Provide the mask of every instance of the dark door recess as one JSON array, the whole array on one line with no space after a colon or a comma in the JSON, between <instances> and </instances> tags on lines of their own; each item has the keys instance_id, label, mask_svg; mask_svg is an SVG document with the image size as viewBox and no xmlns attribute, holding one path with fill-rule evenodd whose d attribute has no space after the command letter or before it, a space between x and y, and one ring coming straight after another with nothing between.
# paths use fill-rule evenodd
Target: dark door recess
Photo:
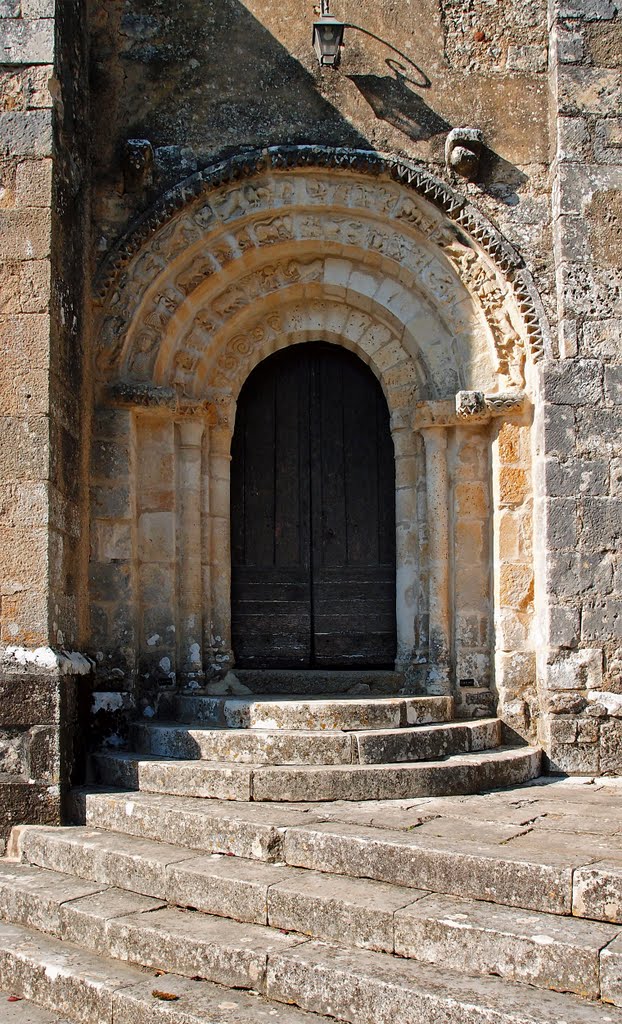
<instances>
[{"instance_id":1,"label":"dark door recess","mask_svg":"<svg viewBox=\"0 0 622 1024\"><path fill-rule=\"evenodd\" d=\"M374 374L358 357L338 347L320 342L294 346L266 359L252 372L240 394L232 450L232 631L236 664L248 667L391 667L395 657L395 500L394 453L387 404Z\"/></svg>"}]
</instances>

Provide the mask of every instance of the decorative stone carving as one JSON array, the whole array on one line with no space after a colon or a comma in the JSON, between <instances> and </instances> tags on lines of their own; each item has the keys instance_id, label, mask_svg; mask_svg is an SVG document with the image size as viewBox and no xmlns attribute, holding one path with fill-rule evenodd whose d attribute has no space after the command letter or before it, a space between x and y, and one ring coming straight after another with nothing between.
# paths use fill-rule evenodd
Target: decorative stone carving
<instances>
[{"instance_id":1,"label":"decorative stone carving","mask_svg":"<svg viewBox=\"0 0 622 1024\"><path fill-rule=\"evenodd\" d=\"M458 418L467 420L488 419L505 415L509 413L521 413L525 407L527 400L526 394L519 392L508 392L488 395L477 391L460 391L456 394L455 409Z\"/></svg>"},{"instance_id":2,"label":"decorative stone carving","mask_svg":"<svg viewBox=\"0 0 622 1024\"><path fill-rule=\"evenodd\" d=\"M154 153L152 145L148 139L128 139L125 144L122 159L122 167L126 191L135 191L141 188L146 188L152 183L154 159Z\"/></svg>"},{"instance_id":3,"label":"decorative stone carving","mask_svg":"<svg viewBox=\"0 0 622 1024\"><path fill-rule=\"evenodd\" d=\"M469 181L474 181L477 177L479 169L481 153L483 142L483 133L479 129L463 127L465 128L456 128L449 132L446 140L445 151L446 164L448 168Z\"/></svg>"}]
</instances>

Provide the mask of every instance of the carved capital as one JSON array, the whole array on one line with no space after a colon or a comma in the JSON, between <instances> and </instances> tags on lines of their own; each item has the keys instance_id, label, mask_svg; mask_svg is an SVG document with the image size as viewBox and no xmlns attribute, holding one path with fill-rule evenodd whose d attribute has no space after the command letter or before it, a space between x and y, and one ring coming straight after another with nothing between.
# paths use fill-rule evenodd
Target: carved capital
<instances>
[{"instance_id":1,"label":"carved capital","mask_svg":"<svg viewBox=\"0 0 622 1024\"><path fill-rule=\"evenodd\" d=\"M480 391L462 391L458 392L453 399L437 401L419 401L415 405L412 421L412 429L419 431L434 427L448 427L471 423L476 424L485 424L493 419L509 415L522 415L528 407L528 399L524 392L505 392L493 394L486 394Z\"/></svg>"}]
</instances>

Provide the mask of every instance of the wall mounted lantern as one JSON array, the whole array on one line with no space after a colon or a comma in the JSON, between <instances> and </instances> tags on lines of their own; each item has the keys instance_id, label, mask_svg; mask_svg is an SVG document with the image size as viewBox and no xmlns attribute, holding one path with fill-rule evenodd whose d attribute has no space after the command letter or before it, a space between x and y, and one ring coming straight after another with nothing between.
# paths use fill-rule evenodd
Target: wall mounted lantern
<instances>
[{"instance_id":1,"label":"wall mounted lantern","mask_svg":"<svg viewBox=\"0 0 622 1024\"><path fill-rule=\"evenodd\" d=\"M313 24L313 43L320 65L336 68L340 60L340 52L343 42L345 24L329 14L329 0L321 0L321 17Z\"/></svg>"}]
</instances>

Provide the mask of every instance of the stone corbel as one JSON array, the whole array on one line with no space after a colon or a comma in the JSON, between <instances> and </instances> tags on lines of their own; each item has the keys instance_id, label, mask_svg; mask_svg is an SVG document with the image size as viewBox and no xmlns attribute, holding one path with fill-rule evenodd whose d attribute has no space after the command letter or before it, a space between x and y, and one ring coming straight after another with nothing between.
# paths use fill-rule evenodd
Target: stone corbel
<instances>
[{"instance_id":1,"label":"stone corbel","mask_svg":"<svg viewBox=\"0 0 622 1024\"><path fill-rule=\"evenodd\" d=\"M471 422L476 421L488 422L492 419L510 415L515 416L520 416L527 410L528 400L525 392L502 392L488 395L479 391L465 391L457 392L455 399L455 411L459 422L467 421Z\"/></svg>"},{"instance_id":2,"label":"stone corbel","mask_svg":"<svg viewBox=\"0 0 622 1024\"><path fill-rule=\"evenodd\" d=\"M424 400L416 403L412 417L412 426L414 430L420 430L431 426L450 427L472 423L485 424L496 418L509 416L521 418L529 411L530 403L525 393L519 391L488 394L478 391L468 391L464 390L457 393L453 399L433 401Z\"/></svg>"}]
</instances>

